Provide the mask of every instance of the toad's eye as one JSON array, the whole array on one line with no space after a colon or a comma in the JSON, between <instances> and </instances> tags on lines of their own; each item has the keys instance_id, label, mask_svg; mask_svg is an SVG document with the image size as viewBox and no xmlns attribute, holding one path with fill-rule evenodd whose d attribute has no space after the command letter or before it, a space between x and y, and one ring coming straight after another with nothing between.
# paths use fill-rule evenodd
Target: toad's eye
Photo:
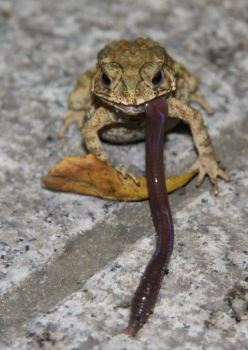
<instances>
[{"instance_id":1,"label":"toad's eye","mask_svg":"<svg viewBox=\"0 0 248 350\"><path fill-rule=\"evenodd\" d=\"M101 75L101 81L104 86L108 88L108 86L109 88L111 84L111 80L105 72L104 71Z\"/></svg>"},{"instance_id":2,"label":"toad's eye","mask_svg":"<svg viewBox=\"0 0 248 350\"><path fill-rule=\"evenodd\" d=\"M161 70L157 72L152 79L152 83L154 86L158 86L162 82L164 78L164 74L162 70Z\"/></svg>"}]
</instances>

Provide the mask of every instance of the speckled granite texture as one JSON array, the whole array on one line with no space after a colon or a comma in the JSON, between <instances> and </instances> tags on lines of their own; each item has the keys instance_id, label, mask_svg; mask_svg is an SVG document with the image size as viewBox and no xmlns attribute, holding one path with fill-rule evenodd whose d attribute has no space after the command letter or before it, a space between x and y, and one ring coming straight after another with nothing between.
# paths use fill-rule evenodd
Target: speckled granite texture
<instances>
[{"instance_id":1,"label":"speckled granite texture","mask_svg":"<svg viewBox=\"0 0 248 350\"><path fill-rule=\"evenodd\" d=\"M0 349L127 350L147 349L152 350L196 350L248 349L248 261L247 152L248 114L247 101L248 79L247 39L248 27L248 2L244 0L191 0L183 2L178 0L129 0L120 2L93 0L26 0L0 1L0 189ZM219 158L231 174L231 183L220 182L220 197L213 197L207 180L199 190L192 184L170 196L175 220L176 241L171 263L170 273L164 282L154 314L135 339L122 335L121 330L127 325L130 300L154 246L153 230L147 203L116 203L71 194L53 193L41 188L40 177L46 173L50 166L68 154L78 154L83 151L81 137L75 126L71 127L63 141L55 137L66 109L66 97L80 73L94 63L98 51L110 40L137 36L150 36L167 47L168 51L198 75L202 83L202 89L215 110L215 116L205 118ZM178 173L192 163L195 155L190 134L183 129L167 136L167 169L170 174ZM134 171L142 172L144 168L144 143L130 146L107 146L115 162L120 161Z\"/></svg>"}]
</instances>

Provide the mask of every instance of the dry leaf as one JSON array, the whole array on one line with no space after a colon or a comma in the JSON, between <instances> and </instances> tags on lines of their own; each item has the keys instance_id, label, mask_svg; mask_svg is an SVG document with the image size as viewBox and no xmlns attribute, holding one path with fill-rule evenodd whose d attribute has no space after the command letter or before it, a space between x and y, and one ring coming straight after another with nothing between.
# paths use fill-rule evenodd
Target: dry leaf
<instances>
[{"instance_id":1,"label":"dry leaf","mask_svg":"<svg viewBox=\"0 0 248 350\"><path fill-rule=\"evenodd\" d=\"M104 199L117 200L134 201L146 199L148 196L146 181L146 177L142 176L136 176L140 183L138 187L131 178L124 179L119 172L105 162L98 160L92 153L85 156L68 156L51 168L47 176L42 178L42 182L46 188L57 191L72 192L104 198ZM166 179L167 190L170 192L185 185L197 173L186 173L180 176L170 177Z\"/></svg>"}]
</instances>

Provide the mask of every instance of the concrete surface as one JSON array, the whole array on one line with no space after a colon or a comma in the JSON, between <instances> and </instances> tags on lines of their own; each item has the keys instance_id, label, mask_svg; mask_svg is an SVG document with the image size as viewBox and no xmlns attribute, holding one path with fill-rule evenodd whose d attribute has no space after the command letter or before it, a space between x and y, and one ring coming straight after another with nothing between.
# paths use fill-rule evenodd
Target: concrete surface
<instances>
[{"instance_id":1,"label":"concrete surface","mask_svg":"<svg viewBox=\"0 0 248 350\"><path fill-rule=\"evenodd\" d=\"M246 0L201 1L143 0L116 2L111 1L61 0L17 0L0 2L0 135L0 323L0 349L82 349L87 350L190 349L248 349L248 248L247 163L248 127L247 114L248 62L247 58L248 4ZM49 192L41 187L40 177L46 173L50 166L68 154L79 154L82 150L80 133L72 126L63 141L55 137L66 109L66 97L78 75L94 61L97 53L108 41L120 38L133 38L137 36L150 36L159 41L176 57L197 73L202 82L202 89L216 111L214 117L205 117L219 158L233 178L230 183L219 182L220 194L216 199L212 194L207 180L199 190L192 184L170 196L175 222L176 239L169 274L165 280L154 313L135 339L129 338L120 333L128 321L129 303L154 246L153 229L147 203L118 203L70 194ZM191 164L195 156L190 135L184 127L166 137L166 164L168 174L177 174ZM120 161L136 173L144 171L144 143L128 146L106 146L115 162Z\"/></svg>"}]
</instances>

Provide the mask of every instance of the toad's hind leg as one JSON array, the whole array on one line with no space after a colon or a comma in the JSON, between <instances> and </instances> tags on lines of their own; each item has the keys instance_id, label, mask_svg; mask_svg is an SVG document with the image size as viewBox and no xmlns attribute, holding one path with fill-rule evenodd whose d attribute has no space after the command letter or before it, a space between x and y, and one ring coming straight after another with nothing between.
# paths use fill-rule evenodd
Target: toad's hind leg
<instances>
[{"instance_id":1,"label":"toad's hind leg","mask_svg":"<svg viewBox=\"0 0 248 350\"><path fill-rule=\"evenodd\" d=\"M72 123L76 123L81 130L84 124L85 116L90 110L92 106L91 82L94 74L95 70L88 70L83 74L77 82L75 87L68 97L68 110L65 115L64 122L58 133L59 137L63 137L65 132Z\"/></svg>"},{"instance_id":2,"label":"toad's hind leg","mask_svg":"<svg viewBox=\"0 0 248 350\"><path fill-rule=\"evenodd\" d=\"M174 66L177 78L177 88L176 95L175 97L184 103L189 104L187 103L194 102L201 106L209 115L213 114L213 110L212 108L206 100L202 93L200 91L199 86L199 82L198 78L183 65L177 62L176 62Z\"/></svg>"},{"instance_id":3,"label":"toad's hind leg","mask_svg":"<svg viewBox=\"0 0 248 350\"><path fill-rule=\"evenodd\" d=\"M62 127L59 129L58 134L59 137L64 137L64 135L66 131L71 124L76 123L79 129L83 129L82 128L84 124L85 115L85 111L80 110L78 111L72 110L68 110L65 115Z\"/></svg>"},{"instance_id":4,"label":"toad's hind leg","mask_svg":"<svg viewBox=\"0 0 248 350\"><path fill-rule=\"evenodd\" d=\"M214 112L213 108L210 105L206 100L203 94L198 90L197 90L189 96L189 100L190 102L194 102L201 106L206 111L208 115L212 115Z\"/></svg>"}]
</instances>

